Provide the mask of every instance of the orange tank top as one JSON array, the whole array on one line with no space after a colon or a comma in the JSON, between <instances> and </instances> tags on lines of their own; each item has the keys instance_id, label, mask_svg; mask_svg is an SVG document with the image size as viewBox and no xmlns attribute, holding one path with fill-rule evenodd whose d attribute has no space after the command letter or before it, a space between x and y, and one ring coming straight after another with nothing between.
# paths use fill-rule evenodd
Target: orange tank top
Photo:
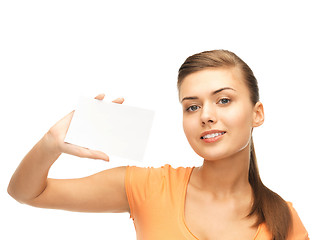
<instances>
[{"instance_id":1,"label":"orange tank top","mask_svg":"<svg viewBox=\"0 0 314 240\"><path fill-rule=\"evenodd\" d=\"M159 168L144 168L132 166L127 166L125 181L125 186L130 209L130 216L133 220L138 240L190 240L199 240L188 228L185 222L184 215L185 198L188 182L193 168L189 167L172 168L169 164ZM292 213L293 221L293 231L288 240L309 240L307 232L291 203L288 202ZM257 232L253 240L271 240L271 235L264 223L259 225Z\"/></svg>"}]
</instances>

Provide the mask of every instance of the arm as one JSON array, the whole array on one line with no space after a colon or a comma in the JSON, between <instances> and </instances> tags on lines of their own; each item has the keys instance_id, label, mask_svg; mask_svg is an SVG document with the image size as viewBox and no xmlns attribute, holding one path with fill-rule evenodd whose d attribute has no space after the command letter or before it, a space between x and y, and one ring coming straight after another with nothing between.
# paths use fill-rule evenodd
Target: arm
<instances>
[{"instance_id":1,"label":"arm","mask_svg":"<svg viewBox=\"0 0 314 240\"><path fill-rule=\"evenodd\" d=\"M77 156L98 159L109 160L108 156L100 151L96 151L80 147L63 142L73 115L73 111L52 127L24 158L16 170L11 179L8 189L8 193L19 202L38 207L62 209L72 211L103 212L122 212L129 211L128 203L124 187L124 179L126 167L120 167L103 171L88 177L77 179L46 179L51 166L63 152ZM96 99L102 100L105 95L98 95ZM124 99L118 99L112 102L122 103Z\"/></svg>"}]
</instances>

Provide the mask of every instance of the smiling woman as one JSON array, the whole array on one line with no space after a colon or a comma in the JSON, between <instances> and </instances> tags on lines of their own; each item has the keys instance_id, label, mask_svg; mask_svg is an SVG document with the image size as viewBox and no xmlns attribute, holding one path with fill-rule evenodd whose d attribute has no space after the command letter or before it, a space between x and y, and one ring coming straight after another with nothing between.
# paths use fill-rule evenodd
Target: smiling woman
<instances>
[{"instance_id":1,"label":"smiling woman","mask_svg":"<svg viewBox=\"0 0 314 240\"><path fill-rule=\"evenodd\" d=\"M259 91L257 81L252 71L247 64L232 52L224 50L216 50L196 54L188 58L179 70L179 75L177 84L182 105L185 110L183 114L183 125L186 136L191 146L197 154L204 158L204 163L194 175L194 185L191 178L191 186L195 185L200 191L211 193L211 199L218 199L231 196L234 191L242 192L244 198L251 190L252 198L247 202L250 209L246 219L256 227L264 223L273 239L307 239L307 234L303 226L300 233L295 234L297 226L302 226L301 221L290 211L289 206L281 197L264 186L259 175L252 136L253 128L261 125L264 121L264 113L263 106L259 99ZM205 233L209 230L195 226L196 219L204 215L209 216L213 208L206 205L216 201L212 200L203 203L208 212L204 211L197 216L191 214L190 224L195 228L195 232L199 231ZM209 226L214 226L217 219L208 218ZM220 226L225 226L226 220L221 218ZM205 131L200 138L198 133ZM195 204L191 199L191 205ZM222 103L223 99L228 101ZM191 206L192 210L196 206ZM253 228L252 234L256 230Z\"/></svg>"},{"instance_id":2,"label":"smiling woman","mask_svg":"<svg viewBox=\"0 0 314 240\"><path fill-rule=\"evenodd\" d=\"M183 128L188 141L195 152L204 159L203 165L196 167L180 167L175 169L168 165L158 168L144 168L133 166L124 166L105 170L87 177L76 179L47 179L49 169L62 153L66 153L85 158L85 157L109 161L109 157L104 152L83 148L64 142L65 136L73 116L73 111L56 123L24 158L12 176L8 189L9 194L18 201L37 207L59 209L83 212L129 212L135 226L138 240L182 239L193 240L308 240L308 234L291 203L287 202L263 184L259 175L252 136L253 129L264 123L264 105L260 102L257 82L251 69L238 57L233 53L225 50L214 50L193 55L184 62L179 71L178 82L179 97L183 110ZM124 99L120 98L112 101L121 105ZM95 99L104 100L104 94L99 94Z\"/></svg>"}]
</instances>

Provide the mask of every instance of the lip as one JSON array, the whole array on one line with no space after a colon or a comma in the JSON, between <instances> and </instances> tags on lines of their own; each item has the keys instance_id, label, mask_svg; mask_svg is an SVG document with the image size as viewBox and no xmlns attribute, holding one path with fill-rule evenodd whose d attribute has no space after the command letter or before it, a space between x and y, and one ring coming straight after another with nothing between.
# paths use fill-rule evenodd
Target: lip
<instances>
[{"instance_id":1,"label":"lip","mask_svg":"<svg viewBox=\"0 0 314 240\"><path fill-rule=\"evenodd\" d=\"M202 139L202 137L208 134L221 133L223 132L226 133L226 131L218 130L209 130L211 131L206 131L201 134L200 138Z\"/></svg>"}]
</instances>

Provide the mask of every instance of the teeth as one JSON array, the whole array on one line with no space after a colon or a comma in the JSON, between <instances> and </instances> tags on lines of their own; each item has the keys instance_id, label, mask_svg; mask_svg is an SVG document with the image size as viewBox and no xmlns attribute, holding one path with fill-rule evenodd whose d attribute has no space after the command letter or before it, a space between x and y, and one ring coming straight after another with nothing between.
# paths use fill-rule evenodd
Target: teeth
<instances>
[{"instance_id":1,"label":"teeth","mask_svg":"<svg viewBox=\"0 0 314 240\"><path fill-rule=\"evenodd\" d=\"M223 132L219 133L211 134L208 134L202 137L202 139L206 139L216 137L220 135L223 135L225 133Z\"/></svg>"}]
</instances>

